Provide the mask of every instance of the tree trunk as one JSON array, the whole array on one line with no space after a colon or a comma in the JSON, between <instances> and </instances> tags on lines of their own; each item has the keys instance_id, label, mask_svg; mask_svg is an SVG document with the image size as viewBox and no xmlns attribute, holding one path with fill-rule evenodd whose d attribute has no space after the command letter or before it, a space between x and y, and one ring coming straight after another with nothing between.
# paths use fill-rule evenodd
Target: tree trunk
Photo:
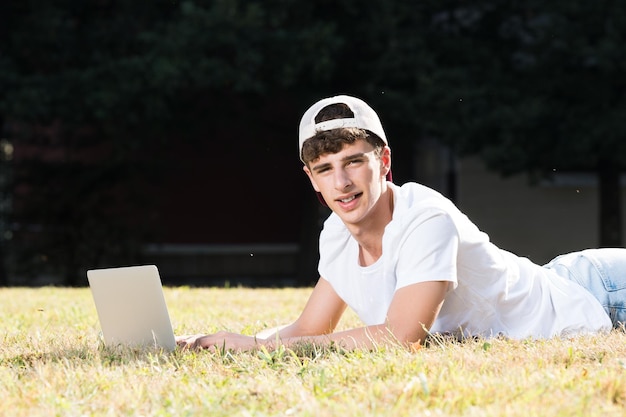
<instances>
[{"instance_id":1,"label":"tree trunk","mask_svg":"<svg viewBox=\"0 0 626 417\"><path fill-rule=\"evenodd\" d=\"M620 170L618 165L609 161L601 161L598 168L599 192L599 199L600 247L622 247L622 242L621 196Z\"/></svg>"}]
</instances>

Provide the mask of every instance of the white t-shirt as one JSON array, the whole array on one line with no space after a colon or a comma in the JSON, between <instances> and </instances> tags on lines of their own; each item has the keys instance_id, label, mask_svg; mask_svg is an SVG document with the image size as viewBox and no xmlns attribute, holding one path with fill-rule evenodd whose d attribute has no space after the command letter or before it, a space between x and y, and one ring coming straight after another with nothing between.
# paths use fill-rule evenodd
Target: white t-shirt
<instances>
[{"instance_id":1,"label":"white t-shirt","mask_svg":"<svg viewBox=\"0 0 626 417\"><path fill-rule=\"evenodd\" d=\"M330 283L337 293L358 315L366 325L384 324L394 291L410 284L427 281L449 281L449 289L438 317L430 330L434 333L443 332L466 336L477 335L488 337L502 335L514 338L544 338L607 331L612 327L608 316L598 301L583 287L558 275L554 271L500 249L445 197L433 190L415 183L408 183L400 187L388 182L394 198L393 220L384 229L382 256L372 265L365 267L359 266L358 245L338 216L333 213L326 221L320 238L319 274Z\"/></svg>"}]
</instances>

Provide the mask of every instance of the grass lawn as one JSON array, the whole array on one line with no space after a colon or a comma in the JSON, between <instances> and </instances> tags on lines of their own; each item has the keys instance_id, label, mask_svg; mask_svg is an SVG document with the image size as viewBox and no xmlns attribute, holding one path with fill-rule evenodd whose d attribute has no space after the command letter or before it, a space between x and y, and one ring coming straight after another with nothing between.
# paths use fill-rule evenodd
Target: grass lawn
<instances>
[{"instance_id":1,"label":"grass lawn","mask_svg":"<svg viewBox=\"0 0 626 417\"><path fill-rule=\"evenodd\" d=\"M414 352L393 348L349 353L309 348L298 351L253 352L239 354L181 351L169 354L153 350L109 349L102 346L96 312L89 289L48 288L32 289L0 288L0 322L2 326L0 355L0 416L120 416L365 416L622 416L626 414L626 335L620 330L607 335L543 341L476 340L459 343L442 341ZM165 293L176 334L230 330L249 334L290 321L296 317L308 297L309 289L264 289L166 288ZM350 312L341 323L342 328L360 325L358 319Z\"/></svg>"}]
</instances>

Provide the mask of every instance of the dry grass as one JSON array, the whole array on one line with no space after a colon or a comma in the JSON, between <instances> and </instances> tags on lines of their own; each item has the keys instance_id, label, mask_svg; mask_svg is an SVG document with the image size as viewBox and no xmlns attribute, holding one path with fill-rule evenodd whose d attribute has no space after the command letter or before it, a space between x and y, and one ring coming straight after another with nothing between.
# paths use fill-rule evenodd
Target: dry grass
<instances>
[{"instance_id":1,"label":"dry grass","mask_svg":"<svg viewBox=\"0 0 626 417\"><path fill-rule=\"evenodd\" d=\"M626 335L619 330L607 335L564 340L533 341L475 340L462 343L440 340L414 353L394 348L348 353L303 346L293 351L259 352L239 354L177 351L169 355L161 352L103 348L99 336L99 325L89 290L56 288L26 289L0 289L0 318L2 325L0 356L0 415L23 416L129 415L134 416L204 415L219 416L404 416L462 415L467 416L622 416L626 406ZM251 334L296 318L310 291L306 289L263 290L166 288L166 295L176 334L225 329ZM341 324L345 327L360 324L350 313Z\"/></svg>"}]
</instances>

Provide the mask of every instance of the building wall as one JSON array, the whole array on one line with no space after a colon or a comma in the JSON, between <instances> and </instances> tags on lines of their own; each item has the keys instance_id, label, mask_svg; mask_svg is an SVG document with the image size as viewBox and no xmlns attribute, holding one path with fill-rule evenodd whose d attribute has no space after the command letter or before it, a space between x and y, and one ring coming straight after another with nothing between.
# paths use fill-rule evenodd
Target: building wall
<instances>
[{"instance_id":1,"label":"building wall","mask_svg":"<svg viewBox=\"0 0 626 417\"><path fill-rule=\"evenodd\" d=\"M499 247L529 258L538 263L545 263L558 254L598 246L599 233L598 194L593 177L558 175L554 183L544 183L534 186L530 185L526 175L519 175L508 178L504 178L487 170L482 162L476 158L465 158L458 163L458 205ZM623 212L622 218L626 220L626 204L622 203ZM622 202L626 199L625 187L622 187Z\"/></svg>"}]
</instances>

